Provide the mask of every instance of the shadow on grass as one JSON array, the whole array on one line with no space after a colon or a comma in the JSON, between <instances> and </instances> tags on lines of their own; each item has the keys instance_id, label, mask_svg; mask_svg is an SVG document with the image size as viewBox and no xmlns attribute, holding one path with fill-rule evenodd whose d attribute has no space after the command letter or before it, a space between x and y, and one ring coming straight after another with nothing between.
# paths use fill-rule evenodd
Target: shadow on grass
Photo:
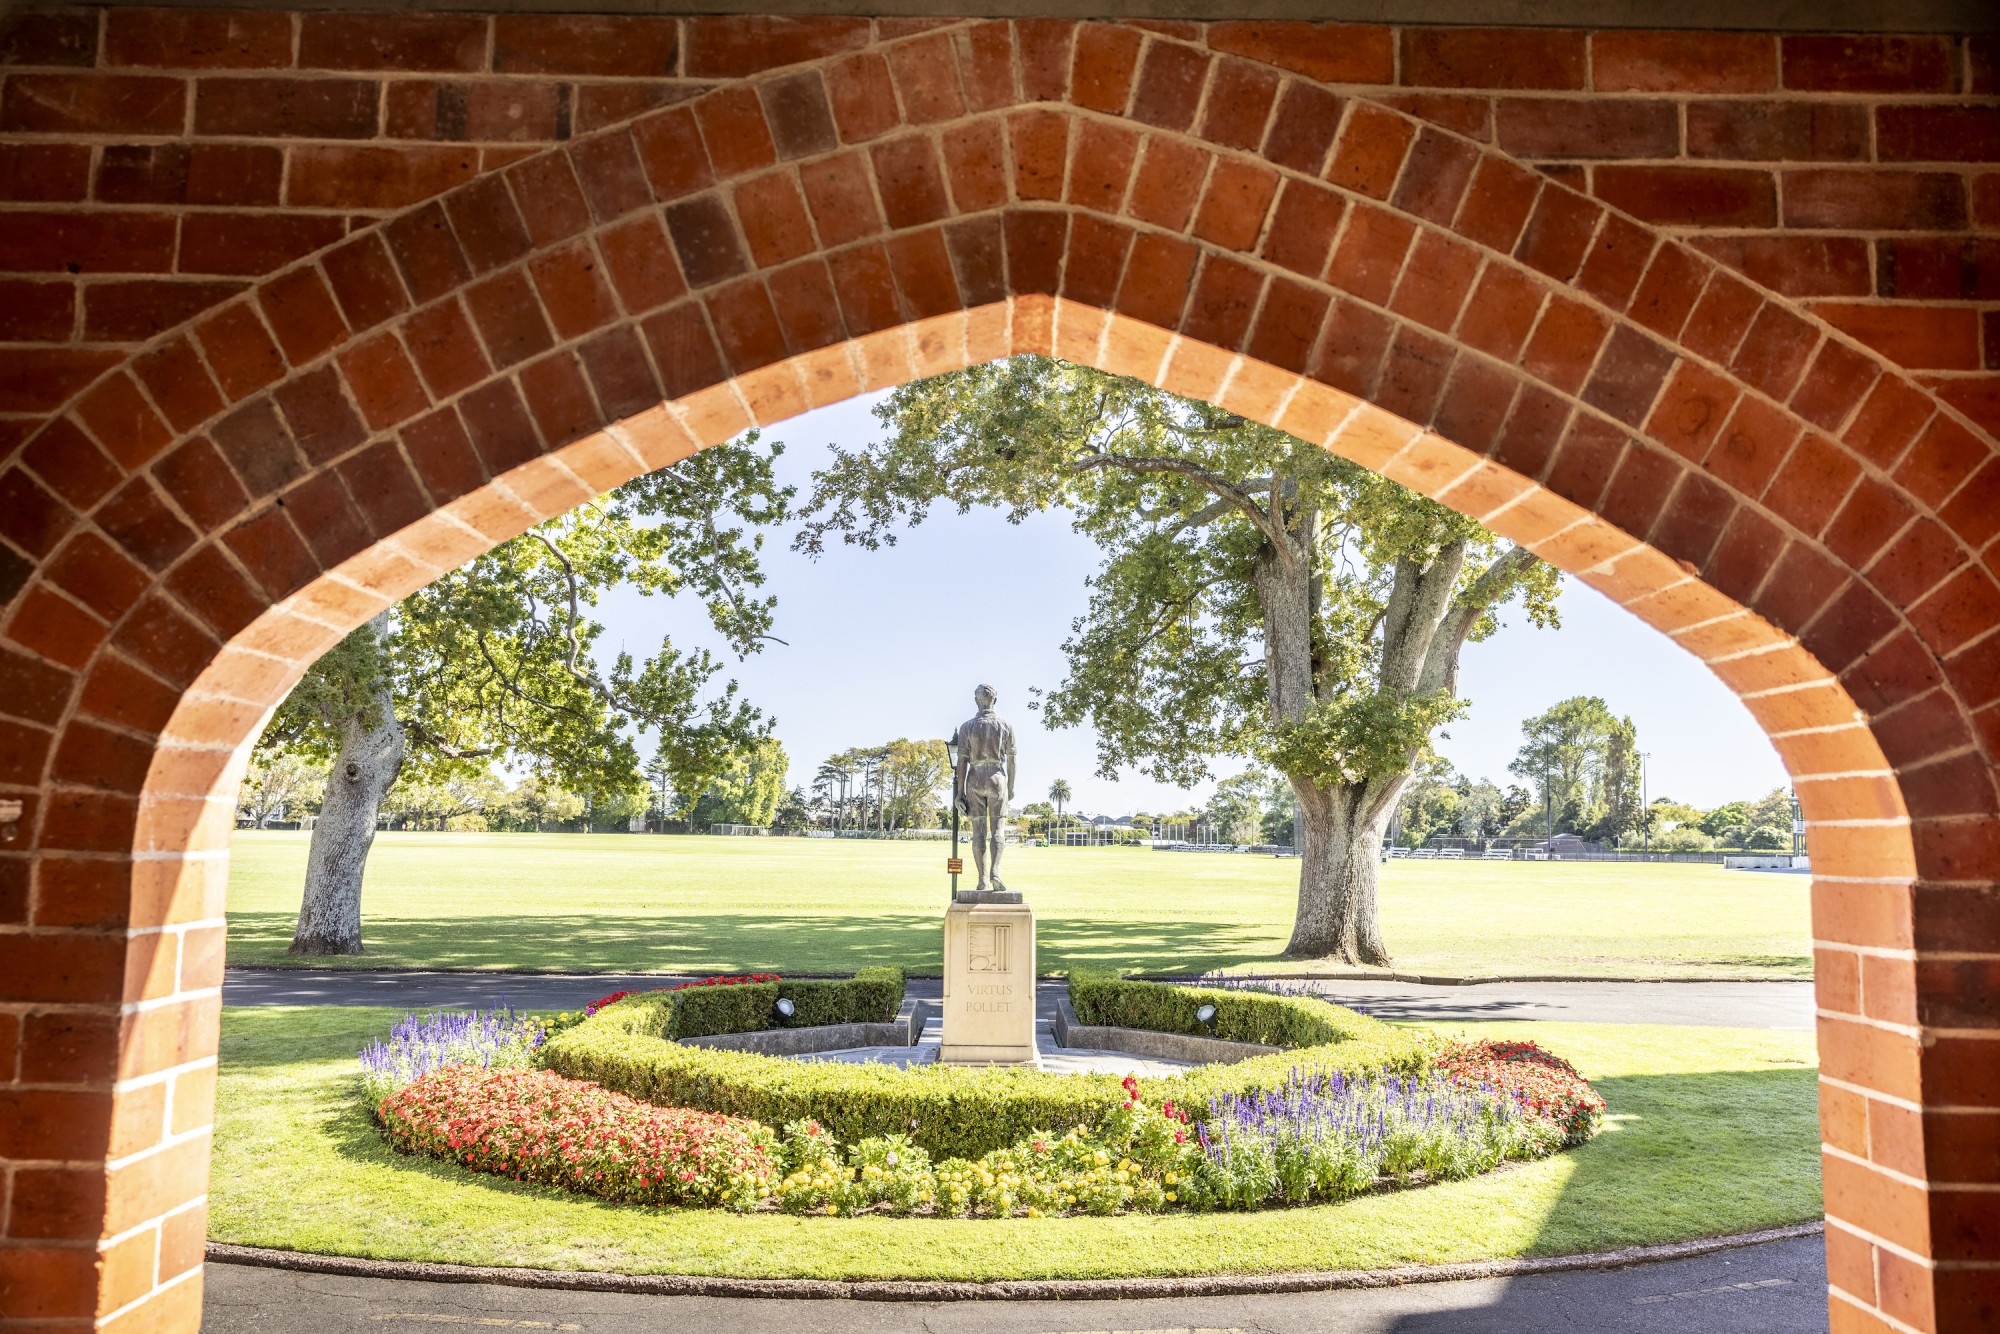
<instances>
[{"instance_id":1,"label":"shadow on grass","mask_svg":"<svg viewBox=\"0 0 2000 1334\"><path fill-rule=\"evenodd\" d=\"M1773 1062L1773 1069L1595 1079L1610 1108L1607 1128L1591 1143L1569 1153L1575 1167L1525 1254L1552 1257L1656 1242L1664 1235L1687 1239L1785 1226L1818 1214L1822 1206L1817 1131L1817 1070ZM1685 1270L1657 1276L1635 1268L1624 1281L1596 1274L1581 1282L1558 1275L1530 1275L1506 1281L1486 1305L1404 1315L1383 1327L1390 1334L1480 1334L1576 1327L1610 1332L1700 1329L1705 1334L1819 1334L1827 1328L1824 1254L1819 1238L1811 1237L1727 1259L1727 1267L1698 1279ZM1576 1289L1587 1285L1593 1296L1589 1308L1575 1301Z\"/></svg>"},{"instance_id":2,"label":"shadow on grass","mask_svg":"<svg viewBox=\"0 0 2000 1334\"><path fill-rule=\"evenodd\" d=\"M1706 962L1717 968L1741 968L1765 970L1783 970L1796 972L1805 977L1810 977L1814 958L1809 954L1746 954L1717 956Z\"/></svg>"},{"instance_id":3,"label":"shadow on grass","mask_svg":"<svg viewBox=\"0 0 2000 1334\"><path fill-rule=\"evenodd\" d=\"M850 973L861 967L888 964L936 972L941 946L942 902L937 914L719 914L636 916L622 914L439 918L370 917L365 924L367 953L355 957L296 959L286 954L297 919L290 913L230 912L229 964L512 969L531 968L586 972L667 972L697 974L767 970L795 973ZM1131 971L1201 972L1233 965L1279 962L1268 928L1190 921L1106 921L1043 915L1037 918L1040 972L1061 971L1076 963L1103 962Z\"/></svg>"}]
</instances>

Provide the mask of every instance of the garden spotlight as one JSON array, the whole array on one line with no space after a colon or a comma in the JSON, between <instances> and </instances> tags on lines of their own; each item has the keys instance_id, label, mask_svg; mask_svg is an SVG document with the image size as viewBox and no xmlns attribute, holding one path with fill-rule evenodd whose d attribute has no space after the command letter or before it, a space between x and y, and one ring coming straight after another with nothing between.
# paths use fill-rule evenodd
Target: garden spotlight
<instances>
[{"instance_id":1,"label":"garden spotlight","mask_svg":"<svg viewBox=\"0 0 2000 1334\"><path fill-rule=\"evenodd\" d=\"M1212 1035L1217 1011L1216 1005L1212 1003L1205 1003L1197 1009L1196 1014L1197 1021Z\"/></svg>"},{"instance_id":2,"label":"garden spotlight","mask_svg":"<svg viewBox=\"0 0 2000 1334\"><path fill-rule=\"evenodd\" d=\"M796 1010L795 1004L790 998L780 997L775 1002L774 1009L782 1021L789 1021L794 1017Z\"/></svg>"}]
</instances>

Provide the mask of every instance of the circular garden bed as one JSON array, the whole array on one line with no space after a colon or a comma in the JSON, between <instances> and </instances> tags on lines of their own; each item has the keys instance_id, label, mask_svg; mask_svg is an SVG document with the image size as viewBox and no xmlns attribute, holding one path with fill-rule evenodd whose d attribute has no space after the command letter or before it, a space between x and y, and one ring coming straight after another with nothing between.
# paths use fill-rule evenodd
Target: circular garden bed
<instances>
[{"instance_id":1,"label":"circular garden bed","mask_svg":"<svg viewBox=\"0 0 2000 1334\"><path fill-rule=\"evenodd\" d=\"M664 991L607 996L584 1011L543 1021L502 1012L411 1017L362 1056L375 1121L398 1150L621 1203L841 1215L869 1212L934 1217L993 1217L1261 1208L1312 1203L1478 1175L1510 1160L1546 1157L1595 1134L1605 1103L1569 1064L1529 1043L1449 1042L1387 1025L1316 998L1167 985L1080 972L1069 979L1071 1001L1085 1023L1217 1037L1283 1048L1279 1053L1152 1080L1025 1070L812 1062L686 1045L681 1039L793 1023L879 1022L893 1016L903 994L900 972L878 968L841 982L789 982L770 976L717 979Z\"/></svg>"}]
</instances>

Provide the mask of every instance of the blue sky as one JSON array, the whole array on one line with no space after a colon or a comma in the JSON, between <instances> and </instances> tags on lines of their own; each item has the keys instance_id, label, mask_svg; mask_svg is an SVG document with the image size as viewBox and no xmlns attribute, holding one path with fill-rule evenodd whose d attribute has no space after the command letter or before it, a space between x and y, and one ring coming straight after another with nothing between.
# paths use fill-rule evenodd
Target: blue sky
<instances>
[{"instance_id":1,"label":"blue sky","mask_svg":"<svg viewBox=\"0 0 2000 1334\"><path fill-rule=\"evenodd\" d=\"M874 553L836 546L815 563L790 551L790 530L766 541L767 588L778 597L776 634L788 642L728 666L751 700L772 714L792 762L791 783L805 783L821 759L841 749L903 737L942 736L972 712L971 689L983 679L995 685L1019 739L1022 801L1039 799L1057 777L1074 788L1073 810L1110 814L1177 809L1206 796L1210 783L1189 794L1130 772L1117 782L1097 778L1093 737L1087 729L1048 731L1027 707L1030 686L1053 687L1064 677L1061 643L1087 604L1086 581L1100 561L1094 544L1072 532L1062 514L1041 514L1016 527L990 511L959 515L946 506L892 547ZM1497 636L1465 649L1460 682L1471 713L1436 741L1439 750L1467 774L1506 784L1522 720L1571 695L1594 694L1634 721L1649 762L1650 792L1705 806L1758 795L1788 781L1776 753L1735 697L1693 658L1594 591L1566 579L1560 631L1537 630L1515 609ZM681 646L700 644L725 653L699 606L619 592L600 608L607 632L599 647L650 653L665 633ZM853 447L878 435L869 397L814 411L766 432L788 446L780 471L805 496L831 442ZM1216 776L1239 772L1244 762L1223 758Z\"/></svg>"}]
</instances>

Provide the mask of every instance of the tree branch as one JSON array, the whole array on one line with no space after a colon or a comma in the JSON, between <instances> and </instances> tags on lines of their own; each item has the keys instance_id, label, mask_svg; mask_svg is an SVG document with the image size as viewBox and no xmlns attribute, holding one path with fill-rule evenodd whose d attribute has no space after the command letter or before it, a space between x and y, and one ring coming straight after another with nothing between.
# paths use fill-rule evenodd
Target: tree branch
<instances>
[{"instance_id":1,"label":"tree branch","mask_svg":"<svg viewBox=\"0 0 2000 1334\"><path fill-rule=\"evenodd\" d=\"M1513 546L1484 570L1463 590L1441 629L1439 638L1450 643L1455 648L1463 643L1482 614L1506 593L1510 584L1533 567L1538 558L1524 547Z\"/></svg>"},{"instance_id":2,"label":"tree branch","mask_svg":"<svg viewBox=\"0 0 2000 1334\"><path fill-rule=\"evenodd\" d=\"M469 749L461 749L448 744L429 729L420 720L402 719L401 723L410 742L426 747L449 759L462 760L489 758L499 753L498 747L485 747Z\"/></svg>"},{"instance_id":3,"label":"tree branch","mask_svg":"<svg viewBox=\"0 0 2000 1334\"><path fill-rule=\"evenodd\" d=\"M1462 538L1448 543L1433 556L1428 566L1419 567L1409 559L1399 561L1384 617L1380 680L1384 690L1406 691L1418 689L1439 658L1456 661L1456 642L1442 655L1435 650L1444 641L1440 629L1448 618L1452 593L1464 564L1465 544Z\"/></svg>"},{"instance_id":4,"label":"tree branch","mask_svg":"<svg viewBox=\"0 0 2000 1334\"><path fill-rule=\"evenodd\" d=\"M1081 472L1112 467L1143 473L1169 473L1190 478L1248 517L1273 544L1283 550L1287 547L1284 533L1247 491L1223 477L1186 460L1169 457L1124 455L1098 451L1077 460L1074 466Z\"/></svg>"}]
</instances>

